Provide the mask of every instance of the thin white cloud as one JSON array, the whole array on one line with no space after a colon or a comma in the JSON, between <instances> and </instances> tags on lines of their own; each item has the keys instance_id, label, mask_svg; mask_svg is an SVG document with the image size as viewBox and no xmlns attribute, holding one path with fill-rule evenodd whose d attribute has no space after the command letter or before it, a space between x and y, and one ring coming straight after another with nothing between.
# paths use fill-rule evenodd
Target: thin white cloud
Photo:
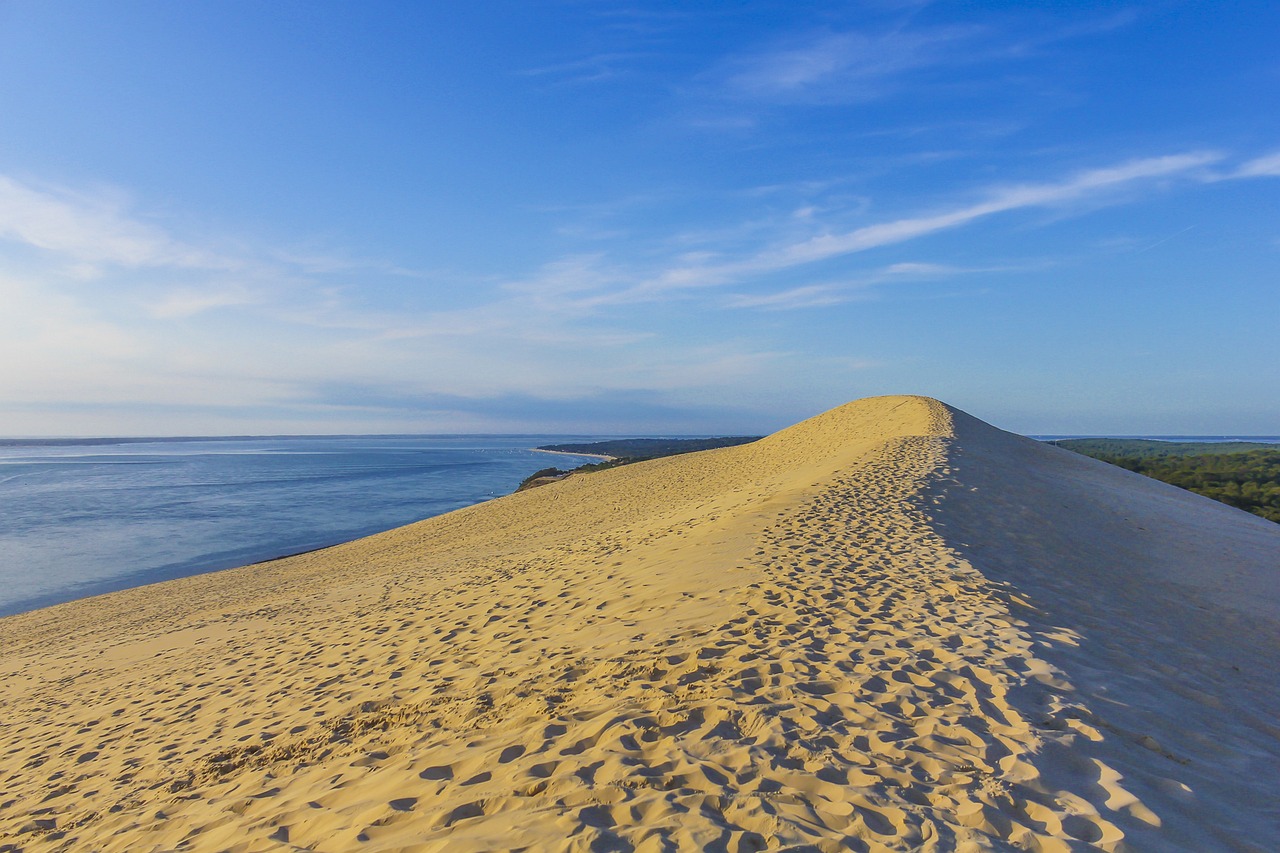
<instances>
[{"instance_id":1,"label":"thin white cloud","mask_svg":"<svg viewBox=\"0 0 1280 853\"><path fill-rule=\"evenodd\" d=\"M1107 33L1135 22L1137 15L1130 9L1107 16L1047 27L1032 19L1026 35L1016 33L1016 20L1007 19L1004 26L913 27L903 23L875 31L861 30L827 31L796 36L769 49L732 57L707 76L718 83L722 93L734 98L777 103L793 102L844 103L873 100L897 91L913 73L935 68L1023 59L1061 41Z\"/></svg>"},{"instance_id":2,"label":"thin white cloud","mask_svg":"<svg viewBox=\"0 0 1280 853\"><path fill-rule=\"evenodd\" d=\"M1000 266L973 268L922 262L898 262L868 273L858 278L842 282L807 285L774 292L755 294L735 294L726 299L725 306L732 308L749 308L769 310L788 310L836 305L873 297L872 290L876 285L895 282L932 280L970 274L1006 271L1013 268Z\"/></svg>"},{"instance_id":3,"label":"thin white cloud","mask_svg":"<svg viewBox=\"0 0 1280 853\"><path fill-rule=\"evenodd\" d=\"M232 273L244 277L262 277L280 280L285 277L360 272L412 277L420 273L385 262L355 259L333 252L247 245L233 240L219 247L213 240L187 241L131 211L121 191L103 191L92 194L20 181L10 176L0 175L0 242L12 242L43 251L58 259L63 273L85 281L102 276L105 267L196 272Z\"/></svg>"},{"instance_id":4,"label":"thin white cloud","mask_svg":"<svg viewBox=\"0 0 1280 853\"><path fill-rule=\"evenodd\" d=\"M1140 254L1154 249L1194 229L1196 225L1191 225L1185 227L1174 233L1161 238L1155 241L1134 250L1133 254Z\"/></svg>"},{"instance_id":5,"label":"thin white cloud","mask_svg":"<svg viewBox=\"0 0 1280 853\"><path fill-rule=\"evenodd\" d=\"M119 203L103 197L90 197L61 190L42 190L0 175L0 238L16 241L87 264L112 264L130 267L226 268L226 261L173 239L162 230L140 222L128 215Z\"/></svg>"},{"instance_id":6,"label":"thin white cloud","mask_svg":"<svg viewBox=\"0 0 1280 853\"><path fill-rule=\"evenodd\" d=\"M1138 182L1183 175L1222 160L1222 155L1209 151L1135 160L1114 166L1086 171L1064 181L1053 183L1020 185L988 191L986 200L928 216L905 218L863 227L845 233L824 235L768 252L753 259L750 266L759 270L784 268L907 241L941 231L953 229L993 215L1025 208L1054 206L1090 199Z\"/></svg>"},{"instance_id":7,"label":"thin white cloud","mask_svg":"<svg viewBox=\"0 0 1280 853\"><path fill-rule=\"evenodd\" d=\"M1263 177L1280 176L1280 150L1248 161L1240 166L1231 176L1238 178Z\"/></svg>"},{"instance_id":8,"label":"thin white cloud","mask_svg":"<svg viewBox=\"0 0 1280 853\"><path fill-rule=\"evenodd\" d=\"M822 33L785 47L731 60L719 73L729 94L754 99L782 101L813 98L844 101L868 100L884 95L888 82L909 71L948 61L956 45L971 38L977 31L970 27L916 31L893 30L877 34L856 32Z\"/></svg>"},{"instance_id":9,"label":"thin white cloud","mask_svg":"<svg viewBox=\"0 0 1280 853\"><path fill-rule=\"evenodd\" d=\"M574 85L594 83L613 79L625 73L638 60L645 58L645 54L633 52L613 52L598 54L564 62L538 67L523 69L516 73L520 76L544 79L555 85Z\"/></svg>"},{"instance_id":10,"label":"thin white cloud","mask_svg":"<svg viewBox=\"0 0 1280 853\"><path fill-rule=\"evenodd\" d=\"M271 263L306 274L324 275L342 273L369 272L411 278L423 278L423 272L383 261L355 258L330 251L286 249L272 249L264 254L264 262Z\"/></svg>"},{"instance_id":11,"label":"thin white cloud","mask_svg":"<svg viewBox=\"0 0 1280 853\"><path fill-rule=\"evenodd\" d=\"M884 270L885 276L939 276L976 271L941 264L918 262L901 262L887 266Z\"/></svg>"},{"instance_id":12,"label":"thin white cloud","mask_svg":"<svg viewBox=\"0 0 1280 853\"><path fill-rule=\"evenodd\" d=\"M844 303L850 300L849 287L840 285L808 285L776 292L761 294L737 294L730 296L725 305L732 308L751 308L779 310L829 306Z\"/></svg>"},{"instance_id":13,"label":"thin white cloud","mask_svg":"<svg viewBox=\"0 0 1280 853\"><path fill-rule=\"evenodd\" d=\"M212 309L246 306L261 303L261 297L241 286L231 286L223 288L177 289L169 292L147 306L150 315L159 319L188 318Z\"/></svg>"},{"instance_id":14,"label":"thin white cloud","mask_svg":"<svg viewBox=\"0 0 1280 853\"><path fill-rule=\"evenodd\" d=\"M551 308L563 308L569 304L567 298L577 294L593 292L606 285L624 280L620 272L606 268L604 264L605 258L603 252L568 256L546 264L532 276L526 279L505 284L503 288L509 292Z\"/></svg>"},{"instance_id":15,"label":"thin white cloud","mask_svg":"<svg viewBox=\"0 0 1280 853\"><path fill-rule=\"evenodd\" d=\"M642 369L627 370L621 386L632 390L691 391L714 387L732 386L744 380L758 380L777 365L789 353L773 350L761 350L738 342L671 349L652 355ZM617 387L617 380L607 375L600 375L601 382Z\"/></svg>"}]
</instances>

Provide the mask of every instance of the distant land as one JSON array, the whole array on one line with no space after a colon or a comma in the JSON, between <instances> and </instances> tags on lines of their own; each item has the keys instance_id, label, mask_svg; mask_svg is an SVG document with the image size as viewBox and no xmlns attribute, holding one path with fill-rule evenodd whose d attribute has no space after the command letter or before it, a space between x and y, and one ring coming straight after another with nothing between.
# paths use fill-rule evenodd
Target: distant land
<instances>
[{"instance_id":1,"label":"distant land","mask_svg":"<svg viewBox=\"0 0 1280 853\"><path fill-rule=\"evenodd\" d=\"M687 453L743 445L759 440L762 436L737 436L681 439L671 438L647 438L619 439L580 443L544 445L535 449L556 453L591 455L603 457L603 461L581 465L571 469L552 467L539 470L523 480L518 486L517 492L559 481L573 474L594 472L628 464Z\"/></svg>"},{"instance_id":2,"label":"distant land","mask_svg":"<svg viewBox=\"0 0 1280 853\"><path fill-rule=\"evenodd\" d=\"M579 443L557 444L540 446L536 449L556 452L609 456L618 459L625 458L635 460L660 457L745 444L759 440L762 436L734 436L732 437L687 438L646 438L620 439Z\"/></svg>"}]
</instances>

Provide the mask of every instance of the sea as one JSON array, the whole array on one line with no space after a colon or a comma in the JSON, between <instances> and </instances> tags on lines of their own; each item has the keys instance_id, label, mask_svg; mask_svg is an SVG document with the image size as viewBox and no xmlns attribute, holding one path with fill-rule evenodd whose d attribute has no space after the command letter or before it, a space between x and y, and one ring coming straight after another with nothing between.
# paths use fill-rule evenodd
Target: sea
<instances>
[{"instance_id":1,"label":"sea","mask_svg":"<svg viewBox=\"0 0 1280 853\"><path fill-rule=\"evenodd\" d=\"M570 468L596 459L586 456L548 454L534 450L537 445L599 439L595 436L532 435L528 436L383 436L124 440L112 439L0 442L0 616L139 585L247 564L325 547L437 515L511 493L526 476L545 467Z\"/></svg>"}]
</instances>

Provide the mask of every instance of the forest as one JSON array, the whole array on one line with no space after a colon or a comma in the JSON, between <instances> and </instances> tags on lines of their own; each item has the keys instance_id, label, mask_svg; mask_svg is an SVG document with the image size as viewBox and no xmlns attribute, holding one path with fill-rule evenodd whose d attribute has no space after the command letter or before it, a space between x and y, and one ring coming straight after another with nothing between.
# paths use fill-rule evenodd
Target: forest
<instances>
[{"instance_id":1,"label":"forest","mask_svg":"<svg viewBox=\"0 0 1280 853\"><path fill-rule=\"evenodd\" d=\"M1280 446L1259 443L1237 442L1224 443L1174 442L1122 439L1078 439L1055 441L1051 443L1188 490L1280 523Z\"/></svg>"}]
</instances>

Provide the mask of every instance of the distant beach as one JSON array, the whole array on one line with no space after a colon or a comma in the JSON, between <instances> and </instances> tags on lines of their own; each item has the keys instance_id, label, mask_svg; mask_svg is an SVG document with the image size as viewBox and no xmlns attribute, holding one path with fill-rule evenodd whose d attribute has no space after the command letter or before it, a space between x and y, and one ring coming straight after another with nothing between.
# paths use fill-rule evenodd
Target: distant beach
<instances>
[{"instance_id":1,"label":"distant beach","mask_svg":"<svg viewBox=\"0 0 1280 853\"><path fill-rule=\"evenodd\" d=\"M541 448L534 448L534 452L566 456L572 456L598 459L608 461L617 458L609 455L601 454L568 453L564 451L552 450Z\"/></svg>"}]
</instances>

